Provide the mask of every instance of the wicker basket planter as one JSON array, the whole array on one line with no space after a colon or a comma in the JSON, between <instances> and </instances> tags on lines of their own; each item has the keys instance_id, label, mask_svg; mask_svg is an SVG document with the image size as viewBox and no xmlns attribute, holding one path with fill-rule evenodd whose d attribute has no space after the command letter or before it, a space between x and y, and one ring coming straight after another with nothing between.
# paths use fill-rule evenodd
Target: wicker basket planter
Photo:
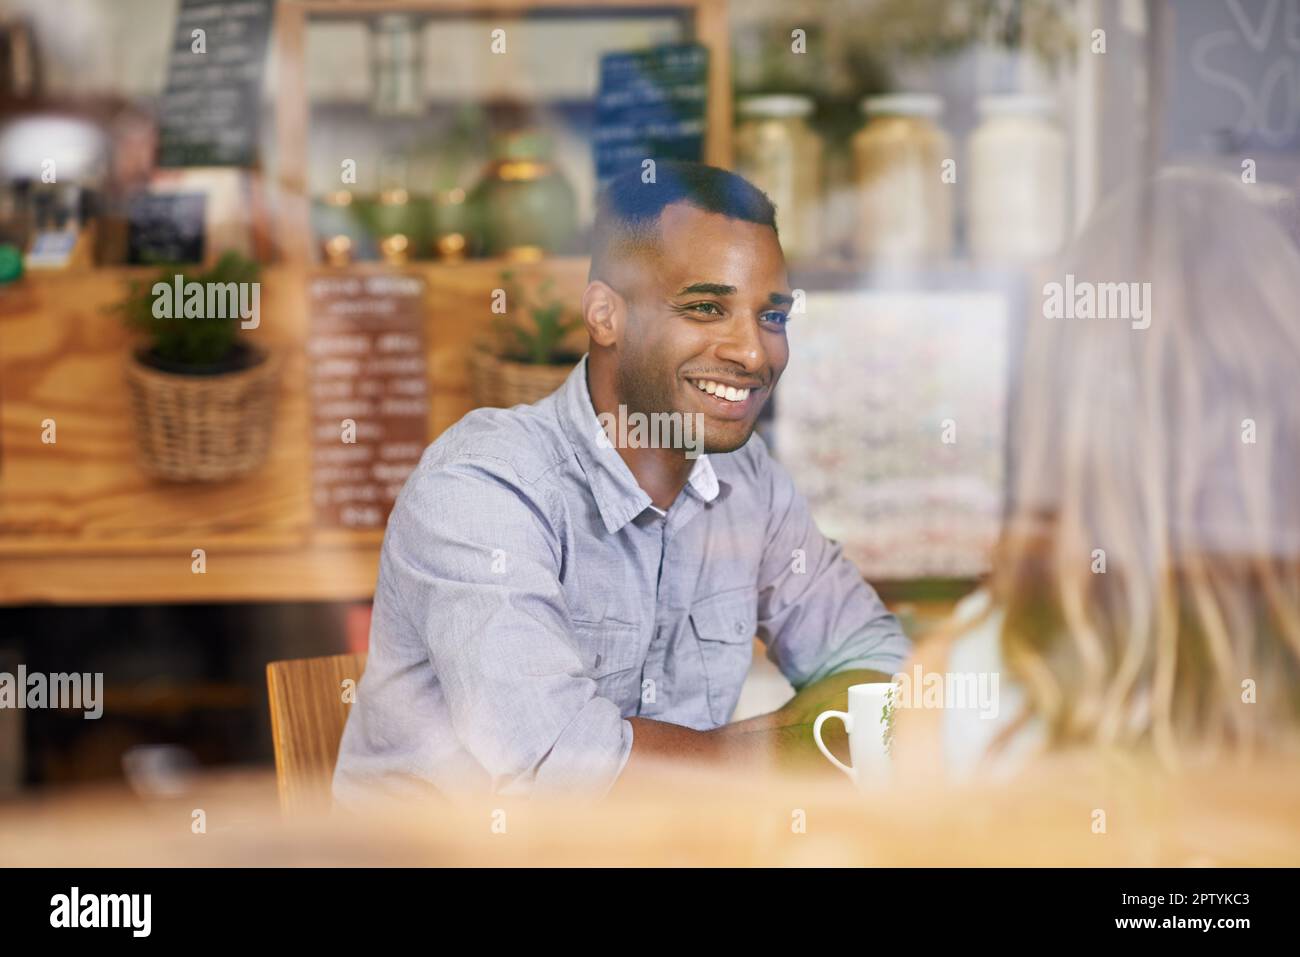
<instances>
[{"instance_id":1,"label":"wicker basket planter","mask_svg":"<svg viewBox=\"0 0 1300 957\"><path fill-rule=\"evenodd\" d=\"M558 389L572 371L578 357L564 364L546 365L519 362L503 358L483 349L477 349L471 355L471 389L476 406L505 407L536 402Z\"/></svg>"},{"instance_id":2,"label":"wicker basket planter","mask_svg":"<svg viewBox=\"0 0 1300 957\"><path fill-rule=\"evenodd\" d=\"M234 371L199 374L164 371L142 360L143 352L134 352L127 358L126 375L141 467L152 476L175 481L218 481L246 476L264 462L269 447L278 390L279 361L273 356L254 352L251 365Z\"/></svg>"}]
</instances>

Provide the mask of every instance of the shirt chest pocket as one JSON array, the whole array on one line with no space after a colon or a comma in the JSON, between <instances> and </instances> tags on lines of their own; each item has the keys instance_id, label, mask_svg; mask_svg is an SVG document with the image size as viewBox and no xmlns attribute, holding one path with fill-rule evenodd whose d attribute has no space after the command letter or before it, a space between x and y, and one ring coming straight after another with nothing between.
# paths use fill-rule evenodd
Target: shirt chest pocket
<instances>
[{"instance_id":1,"label":"shirt chest pocket","mask_svg":"<svg viewBox=\"0 0 1300 957\"><path fill-rule=\"evenodd\" d=\"M637 628L631 625L613 622L591 622L573 621L574 634L586 669L586 676L595 682L597 695L616 703L624 717L636 715L639 700L641 674L644 663Z\"/></svg>"},{"instance_id":2,"label":"shirt chest pocket","mask_svg":"<svg viewBox=\"0 0 1300 957\"><path fill-rule=\"evenodd\" d=\"M691 627L699 647L707 689L709 712L715 727L729 722L752 662L752 644L756 629L757 594L754 589L746 588L723 593L700 600L690 610Z\"/></svg>"}]
</instances>

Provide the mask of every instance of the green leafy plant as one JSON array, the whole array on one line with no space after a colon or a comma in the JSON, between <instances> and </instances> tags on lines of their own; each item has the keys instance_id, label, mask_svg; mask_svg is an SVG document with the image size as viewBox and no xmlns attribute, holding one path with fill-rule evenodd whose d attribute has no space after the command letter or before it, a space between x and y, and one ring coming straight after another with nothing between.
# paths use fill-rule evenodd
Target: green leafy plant
<instances>
[{"instance_id":1,"label":"green leafy plant","mask_svg":"<svg viewBox=\"0 0 1300 957\"><path fill-rule=\"evenodd\" d=\"M543 365L564 363L572 357L564 346L567 335L582 325L582 319L577 316L566 317L567 311L563 300L553 297L554 277L548 277L538 286L535 299L526 296L517 283L513 271L506 270L501 275L507 298L507 311L505 315L494 316L493 325L498 341L498 353L501 357L527 363ZM522 313L526 313L530 320L524 323L517 318Z\"/></svg>"},{"instance_id":2,"label":"green leafy plant","mask_svg":"<svg viewBox=\"0 0 1300 957\"><path fill-rule=\"evenodd\" d=\"M982 40L1011 51L1028 50L1050 65L1071 58L1076 37L1072 19L1073 5L1066 0L972 0L955 4L948 0L878 0L867 15L858 20L850 42L863 44L873 50L898 52L907 57L948 56Z\"/></svg>"},{"instance_id":3,"label":"green leafy plant","mask_svg":"<svg viewBox=\"0 0 1300 957\"><path fill-rule=\"evenodd\" d=\"M181 275L183 283L198 282L206 288L208 283L248 283L256 281L260 271L259 264L229 250L206 272L195 272L193 267L172 266L152 279L132 281L125 299L113 307L130 329L146 334L151 343L148 353L167 362L196 367L219 363L231 356L237 347L240 322L239 316L228 317L185 318L177 302L172 319L154 316L155 295L152 287L161 282L173 287L177 275Z\"/></svg>"}]
</instances>

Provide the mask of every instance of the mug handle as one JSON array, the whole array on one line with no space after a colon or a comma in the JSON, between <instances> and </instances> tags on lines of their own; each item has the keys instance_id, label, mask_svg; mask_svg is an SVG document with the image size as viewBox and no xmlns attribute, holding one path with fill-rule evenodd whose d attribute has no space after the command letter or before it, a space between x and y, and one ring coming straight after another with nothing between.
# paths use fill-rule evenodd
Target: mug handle
<instances>
[{"instance_id":1,"label":"mug handle","mask_svg":"<svg viewBox=\"0 0 1300 957\"><path fill-rule=\"evenodd\" d=\"M820 714L815 721L813 728L813 733L815 744L824 756L856 783L857 779L856 772L853 768L844 764L834 756L821 739L821 728L826 719L837 718L841 720L847 733L851 734L853 730L853 719L850 713L832 710L828 710Z\"/></svg>"}]
</instances>

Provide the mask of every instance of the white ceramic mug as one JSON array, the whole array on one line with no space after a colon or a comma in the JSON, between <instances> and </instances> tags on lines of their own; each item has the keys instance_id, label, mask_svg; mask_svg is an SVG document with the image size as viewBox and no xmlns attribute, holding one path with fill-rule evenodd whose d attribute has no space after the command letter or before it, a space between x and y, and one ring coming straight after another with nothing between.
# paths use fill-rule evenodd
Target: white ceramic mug
<instances>
[{"instance_id":1,"label":"white ceramic mug","mask_svg":"<svg viewBox=\"0 0 1300 957\"><path fill-rule=\"evenodd\" d=\"M828 710L818 716L813 727L814 740L821 752L860 787L868 787L888 780L890 767L885 739L886 725L883 716L889 690L895 686L890 683L865 683L851 686L848 690L848 712ZM840 719L849 735L851 767L844 764L835 757L822 741L821 730L823 723L832 718Z\"/></svg>"}]
</instances>

